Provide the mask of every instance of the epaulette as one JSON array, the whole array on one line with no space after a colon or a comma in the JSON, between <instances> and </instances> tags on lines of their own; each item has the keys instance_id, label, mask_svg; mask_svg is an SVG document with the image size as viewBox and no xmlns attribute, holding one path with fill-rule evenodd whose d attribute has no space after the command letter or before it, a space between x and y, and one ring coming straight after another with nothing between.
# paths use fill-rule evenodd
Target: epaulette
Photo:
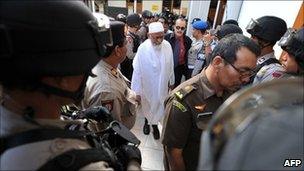
<instances>
[{"instance_id":1,"label":"epaulette","mask_svg":"<svg viewBox=\"0 0 304 171\"><path fill-rule=\"evenodd\" d=\"M176 92L175 91L175 96L180 100L184 99L189 93L196 89L193 85L189 85L182 88L182 89Z\"/></svg>"}]
</instances>

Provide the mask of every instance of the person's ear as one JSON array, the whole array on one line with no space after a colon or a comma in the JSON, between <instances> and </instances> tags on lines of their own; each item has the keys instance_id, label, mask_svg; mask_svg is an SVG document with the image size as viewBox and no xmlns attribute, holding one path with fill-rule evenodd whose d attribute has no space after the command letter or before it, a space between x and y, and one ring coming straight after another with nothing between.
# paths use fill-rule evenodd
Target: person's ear
<instances>
[{"instance_id":1,"label":"person's ear","mask_svg":"<svg viewBox=\"0 0 304 171\"><path fill-rule=\"evenodd\" d=\"M287 61L287 60L289 56L287 52L285 51L283 51L283 54L280 60L281 61Z\"/></svg>"},{"instance_id":2,"label":"person's ear","mask_svg":"<svg viewBox=\"0 0 304 171\"><path fill-rule=\"evenodd\" d=\"M219 56L218 56L214 57L214 59L212 61L212 65L216 68L218 68L216 69L220 68L224 66L224 60Z\"/></svg>"},{"instance_id":3,"label":"person's ear","mask_svg":"<svg viewBox=\"0 0 304 171\"><path fill-rule=\"evenodd\" d=\"M122 48L117 45L116 45L114 49L115 55L116 56L120 57L122 54L121 50Z\"/></svg>"}]
</instances>

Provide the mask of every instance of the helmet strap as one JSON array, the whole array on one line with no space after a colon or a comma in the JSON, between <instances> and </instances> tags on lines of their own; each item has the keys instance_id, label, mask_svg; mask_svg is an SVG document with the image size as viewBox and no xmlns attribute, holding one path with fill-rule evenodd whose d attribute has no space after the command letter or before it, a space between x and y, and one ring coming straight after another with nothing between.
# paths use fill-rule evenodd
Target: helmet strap
<instances>
[{"instance_id":1,"label":"helmet strap","mask_svg":"<svg viewBox=\"0 0 304 171\"><path fill-rule=\"evenodd\" d=\"M263 41L263 40L258 39L258 44L262 50L264 48L272 45L272 43Z\"/></svg>"},{"instance_id":2,"label":"helmet strap","mask_svg":"<svg viewBox=\"0 0 304 171\"><path fill-rule=\"evenodd\" d=\"M90 72L85 74L83 79L78 89L79 90L73 91L75 92L65 90L55 87L48 85L44 83L40 82L39 87L41 91L46 93L49 94L54 94L63 97L71 98L71 99L75 100L75 103L79 103L83 98L84 97L84 93L86 85L86 82L89 76L91 75Z\"/></svg>"}]
</instances>

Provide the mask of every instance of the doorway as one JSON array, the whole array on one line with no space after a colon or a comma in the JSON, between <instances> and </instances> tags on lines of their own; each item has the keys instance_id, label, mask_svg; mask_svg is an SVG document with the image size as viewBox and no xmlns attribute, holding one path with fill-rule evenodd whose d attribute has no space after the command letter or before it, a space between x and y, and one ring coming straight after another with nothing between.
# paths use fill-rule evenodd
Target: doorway
<instances>
[{"instance_id":1,"label":"doorway","mask_svg":"<svg viewBox=\"0 0 304 171\"><path fill-rule=\"evenodd\" d=\"M224 14L225 8L226 8L227 0L211 0L208 15L207 20L213 28L216 28L217 26L222 24L222 22Z\"/></svg>"}]
</instances>

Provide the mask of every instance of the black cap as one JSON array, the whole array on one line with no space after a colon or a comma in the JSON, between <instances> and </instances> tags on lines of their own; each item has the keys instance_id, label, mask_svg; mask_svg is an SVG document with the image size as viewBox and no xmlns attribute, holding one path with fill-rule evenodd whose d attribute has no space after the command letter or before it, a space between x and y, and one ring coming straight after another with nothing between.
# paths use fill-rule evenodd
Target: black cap
<instances>
[{"instance_id":1,"label":"black cap","mask_svg":"<svg viewBox=\"0 0 304 171\"><path fill-rule=\"evenodd\" d=\"M218 39L222 39L224 37L229 34L238 33L243 34L243 33L242 29L238 26L233 24L226 24L221 26L220 26L218 30L217 30L215 34Z\"/></svg>"},{"instance_id":2,"label":"black cap","mask_svg":"<svg viewBox=\"0 0 304 171\"><path fill-rule=\"evenodd\" d=\"M153 17L153 13L152 12L148 10L144 10L142 13L142 17L145 18L152 18Z\"/></svg>"},{"instance_id":3,"label":"black cap","mask_svg":"<svg viewBox=\"0 0 304 171\"><path fill-rule=\"evenodd\" d=\"M139 26L141 22L141 19L139 15L135 13L128 15L126 21L128 26L134 27L135 26Z\"/></svg>"},{"instance_id":4,"label":"black cap","mask_svg":"<svg viewBox=\"0 0 304 171\"><path fill-rule=\"evenodd\" d=\"M236 20L230 19L228 20L227 20L222 24L224 25L229 24L233 24L238 26L238 22Z\"/></svg>"}]
</instances>

